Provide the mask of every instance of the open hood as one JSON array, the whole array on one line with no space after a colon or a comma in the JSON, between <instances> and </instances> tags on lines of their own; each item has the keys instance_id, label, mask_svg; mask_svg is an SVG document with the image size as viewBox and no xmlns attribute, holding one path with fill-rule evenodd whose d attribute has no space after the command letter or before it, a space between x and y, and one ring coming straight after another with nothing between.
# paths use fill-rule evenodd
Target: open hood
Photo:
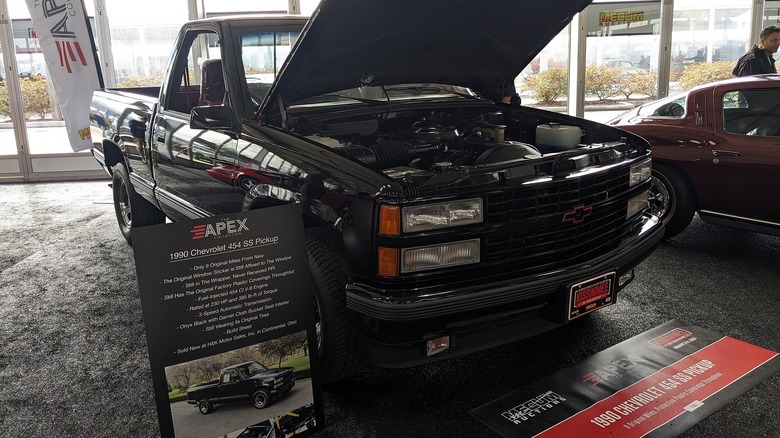
<instances>
[{"instance_id":1,"label":"open hood","mask_svg":"<svg viewBox=\"0 0 780 438\"><path fill-rule=\"evenodd\" d=\"M489 2L465 0L323 0L307 24L265 102L264 107L278 105L280 97L285 106L294 101L326 93L370 84L435 83L467 86L489 97L494 97L521 72L526 65L568 24L573 16L590 4L591 0L493 0Z\"/></svg>"}]
</instances>

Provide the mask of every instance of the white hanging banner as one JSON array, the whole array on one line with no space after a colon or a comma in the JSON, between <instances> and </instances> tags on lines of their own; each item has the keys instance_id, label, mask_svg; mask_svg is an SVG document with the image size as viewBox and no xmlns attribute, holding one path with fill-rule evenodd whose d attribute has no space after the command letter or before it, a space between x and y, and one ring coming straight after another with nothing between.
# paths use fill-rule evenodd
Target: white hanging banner
<instances>
[{"instance_id":1,"label":"white hanging banner","mask_svg":"<svg viewBox=\"0 0 780 438\"><path fill-rule=\"evenodd\" d=\"M101 88L101 81L92 42L91 34L88 28L83 0L26 0L34 28L44 55L49 74L54 85L63 115L71 146L74 151L86 150L92 147L89 123L89 113L92 91Z\"/></svg>"}]
</instances>

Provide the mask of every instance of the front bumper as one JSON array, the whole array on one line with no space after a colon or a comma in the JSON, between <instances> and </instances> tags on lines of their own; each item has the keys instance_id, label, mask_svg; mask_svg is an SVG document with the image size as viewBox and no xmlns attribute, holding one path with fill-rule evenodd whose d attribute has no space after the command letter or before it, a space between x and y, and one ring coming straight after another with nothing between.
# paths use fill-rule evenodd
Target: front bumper
<instances>
[{"instance_id":1,"label":"front bumper","mask_svg":"<svg viewBox=\"0 0 780 438\"><path fill-rule=\"evenodd\" d=\"M438 360L446 356L461 355L529 337L566 324L567 286L609 272L616 272L618 277L628 273L651 253L663 238L663 227L655 217L647 216L641 230L631 239L623 243L620 249L588 263L541 274L439 293L399 298L381 296L367 287L354 284L347 285L346 305L363 324L361 334L363 347L371 362L384 367L404 367ZM431 357L425 356L425 341L441 336L451 336L453 345L444 354Z\"/></svg>"},{"instance_id":2,"label":"front bumper","mask_svg":"<svg viewBox=\"0 0 780 438\"><path fill-rule=\"evenodd\" d=\"M291 378L282 386L274 390L271 390L270 392L273 398L276 399L283 396L287 392L291 390L295 386L296 380L294 373Z\"/></svg>"}]
</instances>

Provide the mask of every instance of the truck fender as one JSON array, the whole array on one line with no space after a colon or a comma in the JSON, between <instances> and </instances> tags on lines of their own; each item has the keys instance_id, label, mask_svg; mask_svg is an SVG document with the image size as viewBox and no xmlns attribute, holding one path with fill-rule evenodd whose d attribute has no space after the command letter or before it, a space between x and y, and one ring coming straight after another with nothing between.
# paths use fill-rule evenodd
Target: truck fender
<instances>
[{"instance_id":1,"label":"truck fender","mask_svg":"<svg viewBox=\"0 0 780 438\"><path fill-rule=\"evenodd\" d=\"M301 205L304 228L321 228L329 230L331 234L341 235L344 219L332 207L316 199L308 201L299 193L286 189L265 184L259 184L250 189L244 199L243 211L246 211L283 205L295 203Z\"/></svg>"},{"instance_id":2,"label":"truck fender","mask_svg":"<svg viewBox=\"0 0 780 438\"><path fill-rule=\"evenodd\" d=\"M118 144L112 140L104 139L103 142L103 150L105 158L105 164L108 169L111 169L117 164L124 161L124 155L122 152L122 150ZM110 173L113 173L113 170L109 170Z\"/></svg>"}]
</instances>

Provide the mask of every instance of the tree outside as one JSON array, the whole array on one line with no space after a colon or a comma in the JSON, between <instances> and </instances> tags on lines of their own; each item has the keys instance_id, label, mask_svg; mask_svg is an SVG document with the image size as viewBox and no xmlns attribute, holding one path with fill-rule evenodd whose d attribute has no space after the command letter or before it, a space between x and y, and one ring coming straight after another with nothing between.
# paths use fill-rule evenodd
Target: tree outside
<instances>
[{"instance_id":1,"label":"tree outside","mask_svg":"<svg viewBox=\"0 0 780 438\"><path fill-rule=\"evenodd\" d=\"M22 95L24 113L27 120L43 120L51 117L52 107L46 79L42 76L38 75L34 75L20 78L20 84ZM11 112L9 97L5 81L2 81L0 88L0 117L5 118L10 118Z\"/></svg>"},{"instance_id":2,"label":"tree outside","mask_svg":"<svg viewBox=\"0 0 780 438\"><path fill-rule=\"evenodd\" d=\"M687 90L699 85L711 82L717 81L734 77L732 73L735 63L734 61L719 61L710 63L698 63L690 65L682 72L679 83L683 89Z\"/></svg>"},{"instance_id":3,"label":"tree outside","mask_svg":"<svg viewBox=\"0 0 780 438\"><path fill-rule=\"evenodd\" d=\"M602 65L587 65L585 73L585 92L590 95L595 96L599 101L603 101L610 97L615 96L619 91L619 86L624 73L618 67L610 67Z\"/></svg>"},{"instance_id":4,"label":"tree outside","mask_svg":"<svg viewBox=\"0 0 780 438\"><path fill-rule=\"evenodd\" d=\"M540 72L529 77L522 87L523 90L531 92L538 102L548 104L555 102L558 98L567 94L568 90L568 69L554 68Z\"/></svg>"},{"instance_id":5,"label":"tree outside","mask_svg":"<svg viewBox=\"0 0 780 438\"><path fill-rule=\"evenodd\" d=\"M166 378L170 392L178 397L186 396L186 392L189 387L206 383L217 379L221 370L232 365L245 362L254 361L269 367L281 367L284 360L292 357L303 356L308 356L307 331L300 331L280 338L271 340L219 354L172 366L166 368ZM295 373L308 371L308 367L300 370L296 365ZM304 361L308 364L308 360Z\"/></svg>"},{"instance_id":6,"label":"tree outside","mask_svg":"<svg viewBox=\"0 0 780 438\"><path fill-rule=\"evenodd\" d=\"M590 65L586 67L585 84L585 91L587 96L600 102L625 102L641 100L656 99L658 73L652 69L639 69L631 73L627 73L620 68L601 65ZM536 105L555 105L557 100L568 93L568 71L564 69L552 69L535 74L527 78L521 87L523 91L530 92L536 101ZM678 82L680 87L687 90L699 85L725 79L732 78L733 61L718 61L714 62L699 62L686 66L684 70L678 72Z\"/></svg>"}]
</instances>

